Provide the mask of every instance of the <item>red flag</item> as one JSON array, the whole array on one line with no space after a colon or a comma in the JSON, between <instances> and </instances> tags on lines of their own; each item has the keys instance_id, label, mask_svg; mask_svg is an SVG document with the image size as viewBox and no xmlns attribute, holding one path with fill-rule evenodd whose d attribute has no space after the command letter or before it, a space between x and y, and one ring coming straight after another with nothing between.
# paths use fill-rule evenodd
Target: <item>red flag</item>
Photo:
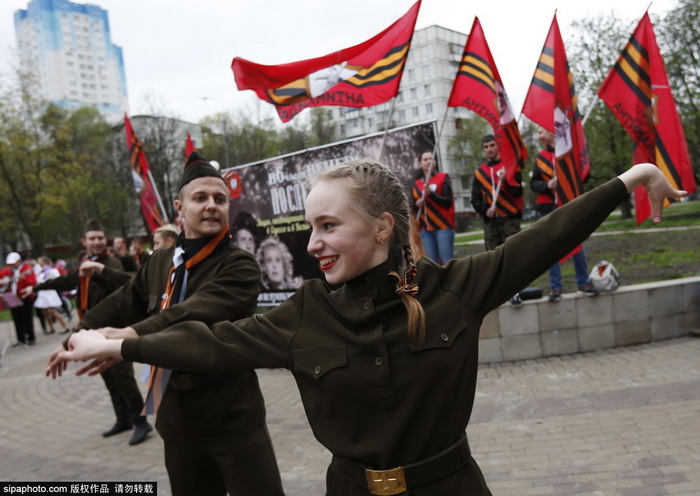
<instances>
[{"instance_id":1,"label":"red flag","mask_svg":"<svg viewBox=\"0 0 700 496\"><path fill-rule=\"evenodd\" d=\"M405 15L385 30L364 43L320 57L276 66L260 65L238 57L233 59L232 66L238 90L251 89L262 99L275 105L282 121L287 122L305 108L330 105L353 107L369 107L383 103L397 94L421 2L419 0Z\"/></svg>"},{"instance_id":2,"label":"red flag","mask_svg":"<svg viewBox=\"0 0 700 496\"><path fill-rule=\"evenodd\" d=\"M677 189L683 189L692 194L696 189L684 132L649 16L645 13L598 92L599 97L605 102L635 142L636 146L634 161L654 163L660 168L669 182ZM646 202L646 192L634 190L637 224L643 222L651 213Z\"/></svg>"},{"instance_id":3,"label":"red flag","mask_svg":"<svg viewBox=\"0 0 700 496\"><path fill-rule=\"evenodd\" d=\"M539 125L555 134L556 175L558 180L557 200L559 205L569 202L583 192L583 182L587 179L590 169L587 147L580 114L578 109L576 93L563 42L555 14L528 92L523 106L522 113Z\"/></svg>"},{"instance_id":4,"label":"red flag","mask_svg":"<svg viewBox=\"0 0 700 496\"><path fill-rule=\"evenodd\" d=\"M465 45L462 57L447 105L451 107L461 106L470 109L488 121L493 129L502 163L506 166L508 182L515 183L514 174L521 170L528 155L502 81L485 38L479 19L475 18L473 25Z\"/></svg>"},{"instance_id":5,"label":"red flag","mask_svg":"<svg viewBox=\"0 0 700 496\"><path fill-rule=\"evenodd\" d=\"M141 143L134 132L130 120L125 113L124 120L127 146L129 150L131 171L134 182L135 191L139 196L142 212L152 234L154 233L156 229L167 222L164 218L159 209L156 187L152 180L149 165Z\"/></svg>"},{"instance_id":6,"label":"red flag","mask_svg":"<svg viewBox=\"0 0 700 496\"><path fill-rule=\"evenodd\" d=\"M186 144L184 153L185 159L186 161L189 156L191 152L196 151L196 148L191 138L190 133L187 133L186 140Z\"/></svg>"}]
</instances>

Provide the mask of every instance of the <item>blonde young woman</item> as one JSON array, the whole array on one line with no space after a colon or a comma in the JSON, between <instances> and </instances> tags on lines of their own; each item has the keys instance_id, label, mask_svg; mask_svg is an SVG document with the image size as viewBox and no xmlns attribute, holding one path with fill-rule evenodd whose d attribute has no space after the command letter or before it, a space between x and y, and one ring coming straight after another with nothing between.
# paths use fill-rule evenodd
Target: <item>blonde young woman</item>
<instances>
[{"instance_id":1,"label":"blonde young woman","mask_svg":"<svg viewBox=\"0 0 700 496\"><path fill-rule=\"evenodd\" d=\"M408 494L418 496L490 495L489 489L464 437L475 396L479 331L483 317L529 283L590 235L638 184L647 186L657 222L663 197L681 197L686 193L672 188L653 164L642 164L564 206L492 251L438 265L425 257L414 262L408 240L408 203L403 186L389 169L375 162L349 162L319 175L306 201L306 219L310 227L309 252L315 256L328 282L343 285L332 292L321 280L307 280L291 298L267 313L234 322L221 322L210 327L198 322L184 322L159 333L135 338L129 335L106 336L98 331L83 331L71 337L71 349L49 364L46 374L56 376L65 369L65 360L97 359L77 372L92 374L122 358L178 369L219 371L242 368L287 368L294 374L314 436L334 454L327 472L327 496Z\"/></svg>"}]
</instances>

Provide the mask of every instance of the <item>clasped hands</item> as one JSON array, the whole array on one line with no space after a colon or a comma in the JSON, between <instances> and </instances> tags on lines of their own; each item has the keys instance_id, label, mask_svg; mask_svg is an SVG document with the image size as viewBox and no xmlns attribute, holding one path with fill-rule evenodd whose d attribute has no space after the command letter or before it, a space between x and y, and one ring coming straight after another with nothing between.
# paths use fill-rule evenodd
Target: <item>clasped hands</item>
<instances>
[{"instance_id":1,"label":"clasped hands","mask_svg":"<svg viewBox=\"0 0 700 496\"><path fill-rule=\"evenodd\" d=\"M82 330L71 335L68 341L68 351L61 344L51 353L45 372L46 376L55 379L62 375L70 361L80 361L84 362L99 354L101 350L100 345L105 343L109 339L133 338L139 336L132 327L121 328L105 327L100 329L90 330ZM79 376L85 374L89 376L97 375L122 360L122 358L109 357L105 358L96 358L77 370L75 374Z\"/></svg>"}]
</instances>

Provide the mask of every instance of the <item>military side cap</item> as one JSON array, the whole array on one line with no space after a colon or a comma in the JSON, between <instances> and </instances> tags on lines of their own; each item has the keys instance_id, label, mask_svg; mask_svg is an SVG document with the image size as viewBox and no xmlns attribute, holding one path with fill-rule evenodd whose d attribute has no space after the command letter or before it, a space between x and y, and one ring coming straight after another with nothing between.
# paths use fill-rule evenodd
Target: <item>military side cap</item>
<instances>
[{"instance_id":1,"label":"military side cap","mask_svg":"<svg viewBox=\"0 0 700 496\"><path fill-rule=\"evenodd\" d=\"M201 155L198 152L194 151L190 153L180 180L178 191L179 191L187 184L193 180L202 177L215 177L224 180L220 172L216 169Z\"/></svg>"}]
</instances>

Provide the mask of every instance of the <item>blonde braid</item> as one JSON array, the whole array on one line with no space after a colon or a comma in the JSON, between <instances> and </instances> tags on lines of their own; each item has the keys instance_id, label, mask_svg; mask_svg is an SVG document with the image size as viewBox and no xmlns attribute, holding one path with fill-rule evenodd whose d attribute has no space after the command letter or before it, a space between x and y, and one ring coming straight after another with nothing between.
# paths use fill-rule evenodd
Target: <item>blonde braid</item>
<instances>
[{"instance_id":1,"label":"blonde braid","mask_svg":"<svg viewBox=\"0 0 700 496\"><path fill-rule=\"evenodd\" d=\"M408 329L409 337L414 341L420 343L424 342L426 333L425 314L423 307L420 303L414 296L410 296L401 290L399 294L402 301L407 310L408 316ZM407 267L412 267L414 264L412 250L409 243L402 247L405 261ZM408 282L404 280L400 284L405 286Z\"/></svg>"}]
</instances>

